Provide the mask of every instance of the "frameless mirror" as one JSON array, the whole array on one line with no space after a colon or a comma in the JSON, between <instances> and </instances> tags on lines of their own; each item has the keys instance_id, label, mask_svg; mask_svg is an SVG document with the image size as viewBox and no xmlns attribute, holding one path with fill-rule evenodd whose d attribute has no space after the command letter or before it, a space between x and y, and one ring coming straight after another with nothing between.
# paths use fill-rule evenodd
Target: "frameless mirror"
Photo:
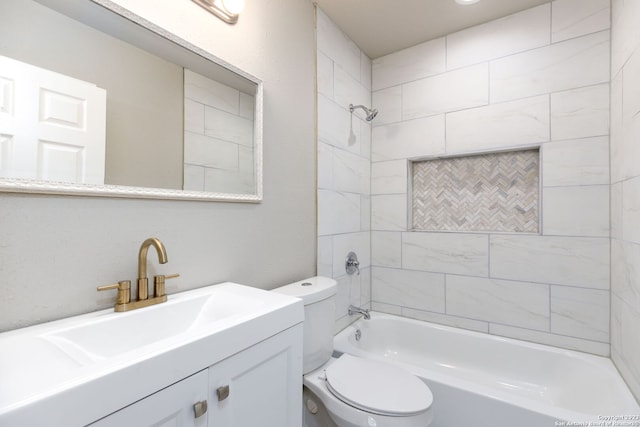
<instances>
[{"instance_id":1,"label":"frameless mirror","mask_svg":"<svg viewBox=\"0 0 640 427\"><path fill-rule=\"evenodd\" d=\"M258 79L175 36L107 0L1 0L0 10L0 191L203 200L260 201L262 197L262 84Z\"/></svg>"}]
</instances>

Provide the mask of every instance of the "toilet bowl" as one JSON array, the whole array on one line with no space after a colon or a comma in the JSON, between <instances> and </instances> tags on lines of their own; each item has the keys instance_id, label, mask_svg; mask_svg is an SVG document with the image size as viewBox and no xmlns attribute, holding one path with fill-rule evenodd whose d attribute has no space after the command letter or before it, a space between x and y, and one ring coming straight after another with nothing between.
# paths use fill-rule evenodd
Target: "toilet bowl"
<instances>
[{"instance_id":1,"label":"toilet bowl","mask_svg":"<svg viewBox=\"0 0 640 427\"><path fill-rule=\"evenodd\" d=\"M321 400L336 424L340 427L360 427L364 426L387 427L426 427L433 421L432 405L433 397L429 389L420 379L401 369L386 363L374 361L345 354L337 358L332 358L324 365L312 372L304 375L303 384Z\"/></svg>"},{"instance_id":2,"label":"toilet bowl","mask_svg":"<svg viewBox=\"0 0 640 427\"><path fill-rule=\"evenodd\" d=\"M298 297L304 300L305 310L303 354L303 384L326 408L331 418L338 427L426 427L433 421L432 405L433 397L430 390L419 378L400 368L383 362L366 359L346 354L333 358L333 330L335 319L335 304L337 284L334 280L319 276L273 289L274 291ZM306 406L316 407L312 402L307 402Z\"/></svg>"}]
</instances>

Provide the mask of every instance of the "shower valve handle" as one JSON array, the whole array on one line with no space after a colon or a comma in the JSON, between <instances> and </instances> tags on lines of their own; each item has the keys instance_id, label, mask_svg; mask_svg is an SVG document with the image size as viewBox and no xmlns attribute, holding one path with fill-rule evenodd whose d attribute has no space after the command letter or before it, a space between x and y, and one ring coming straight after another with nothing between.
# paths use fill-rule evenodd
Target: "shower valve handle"
<instances>
[{"instance_id":1,"label":"shower valve handle","mask_svg":"<svg viewBox=\"0 0 640 427\"><path fill-rule=\"evenodd\" d=\"M352 275L355 272L357 272L357 275L360 275L360 271L359 266L360 264L357 258L357 255L353 252L349 252L345 262L345 268L348 275Z\"/></svg>"}]
</instances>

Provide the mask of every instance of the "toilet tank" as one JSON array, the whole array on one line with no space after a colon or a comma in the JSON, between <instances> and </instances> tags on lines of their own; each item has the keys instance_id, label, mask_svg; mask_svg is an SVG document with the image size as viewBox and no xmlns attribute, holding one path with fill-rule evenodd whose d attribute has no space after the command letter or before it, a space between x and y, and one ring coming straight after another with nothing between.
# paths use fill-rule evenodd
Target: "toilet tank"
<instances>
[{"instance_id":1,"label":"toilet tank","mask_svg":"<svg viewBox=\"0 0 640 427\"><path fill-rule=\"evenodd\" d=\"M305 318L303 328L303 373L305 374L319 367L329 359L333 351L333 341L335 322L337 282L330 278L318 276L273 289L273 291L303 299Z\"/></svg>"}]
</instances>

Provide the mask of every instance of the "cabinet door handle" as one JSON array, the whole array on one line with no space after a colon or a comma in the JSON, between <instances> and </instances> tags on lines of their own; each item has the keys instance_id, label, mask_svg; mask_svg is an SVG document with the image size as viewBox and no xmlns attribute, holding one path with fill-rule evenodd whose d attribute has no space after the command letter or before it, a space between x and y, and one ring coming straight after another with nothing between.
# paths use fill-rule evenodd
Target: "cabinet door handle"
<instances>
[{"instance_id":1,"label":"cabinet door handle","mask_svg":"<svg viewBox=\"0 0 640 427\"><path fill-rule=\"evenodd\" d=\"M208 401L205 400L198 402L193 405L195 416L195 418L199 418L207 412L207 402Z\"/></svg>"},{"instance_id":2,"label":"cabinet door handle","mask_svg":"<svg viewBox=\"0 0 640 427\"><path fill-rule=\"evenodd\" d=\"M217 391L218 401L222 401L226 399L229 395L229 385L225 385L218 388Z\"/></svg>"}]
</instances>

